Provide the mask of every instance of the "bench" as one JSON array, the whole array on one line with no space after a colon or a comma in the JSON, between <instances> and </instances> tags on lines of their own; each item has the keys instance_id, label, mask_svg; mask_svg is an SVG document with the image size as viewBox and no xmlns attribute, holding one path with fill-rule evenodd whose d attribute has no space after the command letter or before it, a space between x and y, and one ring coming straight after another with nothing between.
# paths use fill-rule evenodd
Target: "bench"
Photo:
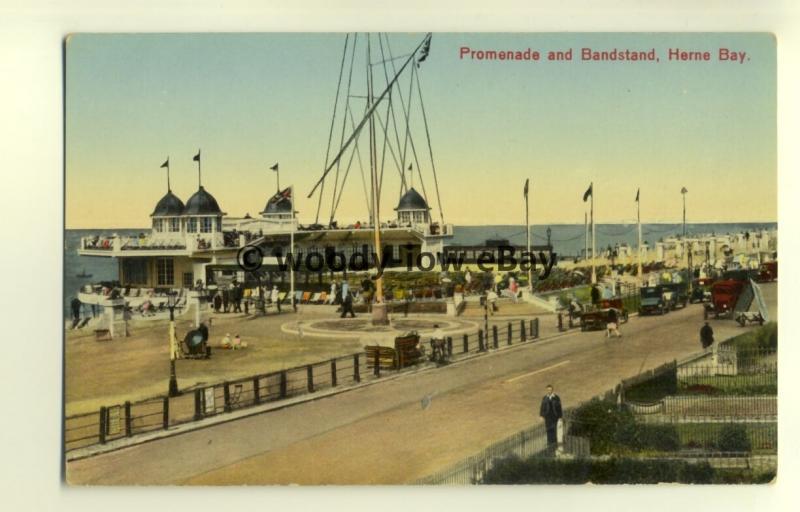
<instances>
[{"instance_id":1,"label":"bench","mask_svg":"<svg viewBox=\"0 0 800 512\"><path fill-rule=\"evenodd\" d=\"M404 336L395 338L395 347L371 346L366 346L367 368L375 368L376 356L380 369L399 369L419 363L423 356L417 348L419 341L419 336L415 333L411 333Z\"/></svg>"}]
</instances>

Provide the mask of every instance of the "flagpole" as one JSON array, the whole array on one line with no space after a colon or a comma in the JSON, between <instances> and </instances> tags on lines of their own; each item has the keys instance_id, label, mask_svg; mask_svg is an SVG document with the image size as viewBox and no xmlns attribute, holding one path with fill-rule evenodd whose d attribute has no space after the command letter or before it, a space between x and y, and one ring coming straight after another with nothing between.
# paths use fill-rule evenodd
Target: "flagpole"
<instances>
[{"instance_id":1,"label":"flagpole","mask_svg":"<svg viewBox=\"0 0 800 512\"><path fill-rule=\"evenodd\" d=\"M640 197L638 189L637 192L637 220L638 242L638 273L640 285L643 285L642 254L642 234L640 218Z\"/></svg>"},{"instance_id":2,"label":"flagpole","mask_svg":"<svg viewBox=\"0 0 800 512\"><path fill-rule=\"evenodd\" d=\"M592 269L591 280L592 284L596 284L597 280L596 275L595 261L596 249L596 230L593 215L593 208L594 198L593 181L590 185L591 191L590 216L591 225L592 229Z\"/></svg>"},{"instance_id":3,"label":"flagpole","mask_svg":"<svg viewBox=\"0 0 800 512\"><path fill-rule=\"evenodd\" d=\"M167 172L168 188L168 192L170 192L171 191L170 176L169 157L167 160Z\"/></svg>"},{"instance_id":4,"label":"flagpole","mask_svg":"<svg viewBox=\"0 0 800 512\"><path fill-rule=\"evenodd\" d=\"M584 212L585 235L585 246L584 259L588 261L589 255L589 236L588 217L588 213Z\"/></svg>"},{"instance_id":5,"label":"flagpole","mask_svg":"<svg viewBox=\"0 0 800 512\"><path fill-rule=\"evenodd\" d=\"M290 189L291 198L290 202L291 206L291 216L290 239L290 252L294 260L295 254L294 236L296 227L295 218L294 200L293 185ZM294 267L293 263L290 267L290 293L292 309L296 312L295 289L295 282Z\"/></svg>"},{"instance_id":6,"label":"flagpole","mask_svg":"<svg viewBox=\"0 0 800 512\"><path fill-rule=\"evenodd\" d=\"M528 285L531 291L533 291L532 273L531 248L530 226L529 219L529 197L528 199L529 191L528 182L526 179L525 198L525 204L526 210L525 214L526 222L526 234L527 256L529 260L528 265Z\"/></svg>"}]
</instances>

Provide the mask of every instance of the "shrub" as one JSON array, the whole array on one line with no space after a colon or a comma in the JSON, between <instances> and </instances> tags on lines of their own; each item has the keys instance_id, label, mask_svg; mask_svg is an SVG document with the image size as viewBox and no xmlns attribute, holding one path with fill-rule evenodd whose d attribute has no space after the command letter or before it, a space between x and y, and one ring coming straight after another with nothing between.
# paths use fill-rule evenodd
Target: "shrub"
<instances>
[{"instance_id":1,"label":"shrub","mask_svg":"<svg viewBox=\"0 0 800 512\"><path fill-rule=\"evenodd\" d=\"M677 428L673 425L644 425L638 424L639 436L640 445L642 449L648 449L666 452L676 451L680 449L680 437Z\"/></svg>"},{"instance_id":2,"label":"shrub","mask_svg":"<svg viewBox=\"0 0 800 512\"><path fill-rule=\"evenodd\" d=\"M751 451L751 444L745 426L741 424L732 423L724 425L720 432L717 447L720 451L727 452L747 452Z\"/></svg>"},{"instance_id":3,"label":"shrub","mask_svg":"<svg viewBox=\"0 0 800 512\"><path fill-rule=\"evenodd\" d=\"M676 394L678 389L677 370L674 368L667 371L662 372L647 380L631 386L625 389L625 397L627 400L648 402L662 399L666 396Z\"/></svg>"},{"instance_id":4,"label":"shrub","mask_svg":"<svg viewBox=\"0 0 800 512\"><path fill-rule=\"evenodd\" d=\"M635 422L632 414L626 409L619 409L615 403L598 399L594 399L579 407L575 412L570 424L570 431L571 435L589 438L591 453L596 454L605 454L614 452L620 443L626 444L635 443Z\"/></svg>"}]
</instances>

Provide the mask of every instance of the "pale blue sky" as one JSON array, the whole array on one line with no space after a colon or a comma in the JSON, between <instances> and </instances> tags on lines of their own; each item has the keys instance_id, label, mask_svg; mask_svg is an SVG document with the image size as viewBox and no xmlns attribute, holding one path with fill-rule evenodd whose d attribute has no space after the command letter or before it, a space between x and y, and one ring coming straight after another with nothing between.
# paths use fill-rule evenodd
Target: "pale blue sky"
<instances>
[{"instance_id":1,"label":"pale blue sky","mask_svg":"<svg viewBox=\"0 0 800 512\"><path fill-rule=\"evenodd\" d=\"M532 181L532 217L536 223L583 222L584 206L580 197L590 180L595 182L597 222L614 222L635 219L635 188L642 187L642 219L648 221L680 220L680 187L688 186L689 221L775 221L777 214L775 41L767 34L434 34L430 56L419 70L447 221L459 224L522 223L521 185L528 176ZM268 166L279 160L282 185L295 184L301 221L312 220L317 201L304 199L322 171L344 34L249 34L99 35L81 34L68 39L66 75L67 227L142 227L166 187L161 162L170 155L173 191L185 200L196 190L197 178L192 156L203 147L203 183L230 215L258 212L276 185ZM573 62L482 62L458 59L461 45L475 49L548 50L574 49ZM658 50L660 63L580 62L580 47ZM344 221L367 218L362 186L355 167L337 216ZM711 51L712 62L667 62L667 50L674 47ZM400 186L393 170L384 188L383 218L390 215ZM423 35L391 34L393 53L407 53ZM720 46L747 52L750 60L742 64L715 61ZM364 91L362 74L352 90L359 95ZM417 121L415 143L424 147ZM432 181L425 180L432 201Z\"/></svg>"}]
</instances>

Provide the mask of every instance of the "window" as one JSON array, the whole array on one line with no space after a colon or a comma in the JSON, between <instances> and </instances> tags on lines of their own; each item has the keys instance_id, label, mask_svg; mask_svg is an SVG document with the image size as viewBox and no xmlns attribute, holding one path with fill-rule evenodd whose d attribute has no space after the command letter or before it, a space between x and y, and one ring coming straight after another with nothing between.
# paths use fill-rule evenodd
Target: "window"
<instances>
[{"instance_id":1,"label":"window","mask_svg":"<svg viewBox=\"0 0 800 512\"><path fill-rule=\"evenodd\" d=\"M141 258L122 258L122 267L123 281L127 284L134 284L147 285L147 263L145 259Z\"/></svg>"},{"instance_id":2,"label":"window","mask_svg":"<svg viewBox=\"0 0 800 512\"><path fill-rule=\"evenodd\" d=\"M173 218L169 219L169 231L172 232L179 232L180 230L180 219L178 218Z\"/></svg>"},{"instance_id":3,"label":"window","mask_svg":"<svg viewBox=\"0 0 800 512\"><path fill-rule=\"evenodd\" d=\"M174 264L172 258L160 258L156 260L157 280L157 285L162 286L172 286L174 282Z\"/></svg>"},{"instance_id":4,"label":"window","mask_svg":"<svg viewBox=\"0 0 800 512\"><path fill-rule=\"evenodd\" d=\"M193 272L184 272L183 275L182 282L182 286L186 288L192 288L194 284Z\"/></svg>"},{"instance_id":5,"label":"window","mask_svg":"<svg viewBox=\"0 0 800 512\"><path fill-rule=\"evenodd\" d=\"M157 232L161 232L163 228L162 229L163 222L162 224L162 219L153 219L153 229Z\"/></svg>"},{"instance_id":6,"label":"window","mask_svg":"<svg viewBox=\"0 0 800 512\"><path fill-rule=\"evenodd\" d=\"M197 219L195 218L190 218L188 219L187 220L187 232L193 233L197 232Z\"/></svg>"},{"instance_id":7,"label":"window","mask_svg":"<svg viewBox=\"0 0 800 512\"><path fill-rule=\"evenodd\" d=\"M200 220L200 232L204 233L208 233L212 231L212 224L213 218L209 217L202 217Z\"/></svg>"},{"instance_id":8,"label":"window","mask_svg":"<svg viewBox=\"0 0 800 512\"><path fill-rule=\"evenodd\" d=\"M221 217L217 217L216 220L216 226L215 230L218 232L222 232L222 221Z\"/></svg>"}]
</instances>

